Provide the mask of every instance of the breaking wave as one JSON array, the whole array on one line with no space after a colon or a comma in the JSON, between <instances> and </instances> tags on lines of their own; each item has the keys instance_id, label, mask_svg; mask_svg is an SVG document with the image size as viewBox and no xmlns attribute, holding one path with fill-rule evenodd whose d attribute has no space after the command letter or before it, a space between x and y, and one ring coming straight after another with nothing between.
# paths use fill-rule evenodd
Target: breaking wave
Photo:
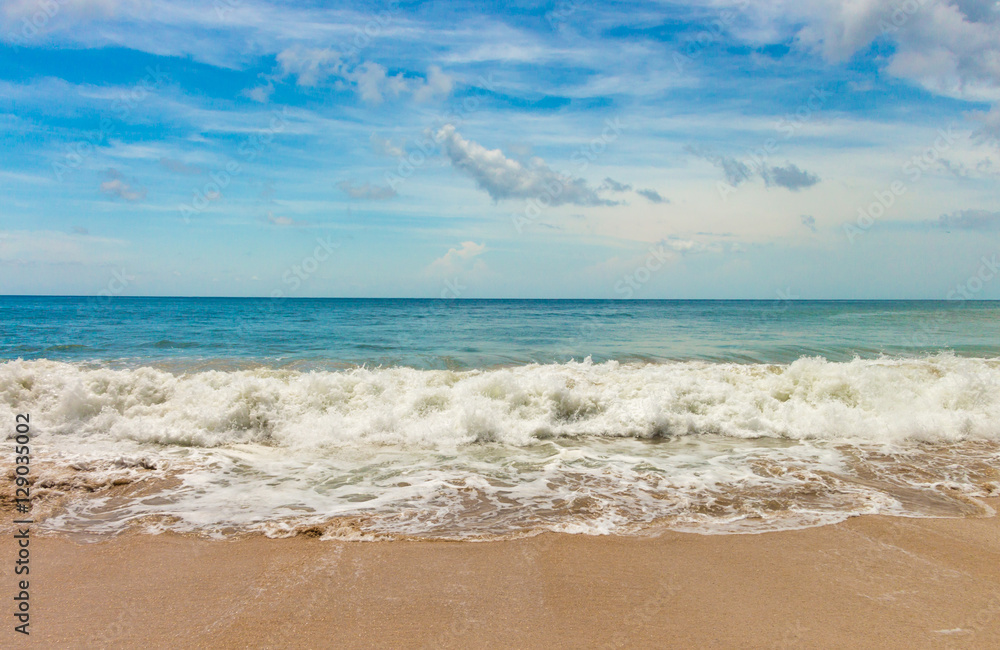
<instances>
[{"instance_id":1,"label":"breaking wave","mask_svg":"<svg viewBox=\"0 0 1000 650\"><path fill-rule=\"evenodd\" d=\"M0 421L13 422L14 413L31 412L40 462L39 487L63 499L45 524L55 529L114 530L141 521L154 528L216 532L238 527L288 535L305 526L360 535L426 535L463 538L547 530L595 533L632 532L658 523L706 532L758 530L819 524L866 512L918 515L983 513L975 498L996 492L1000 439L1000 360L937 355L919 359L887 358L838 362L806 357L789 364L575 362L462 371L364 367L335 372L306 372L269 368L178 373L152 367L116 368L38 360L0 363ZM69 498L76 484L86 485L87 498Z\"/></svg>"}]
</instances>

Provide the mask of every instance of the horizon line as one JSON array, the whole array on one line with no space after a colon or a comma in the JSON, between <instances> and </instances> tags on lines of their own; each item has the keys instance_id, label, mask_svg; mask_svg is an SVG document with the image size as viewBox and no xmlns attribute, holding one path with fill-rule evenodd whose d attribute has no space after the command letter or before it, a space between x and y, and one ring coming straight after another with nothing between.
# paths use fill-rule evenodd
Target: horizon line
<instances>
[{"instance_id":1,"label":"horizon line","mask_svg":"<svg viewBox=\"0 0 1000 650\"><path fill-rule=\"evenodd\" d=\"M804 302L947 302L959 304L966 302L1000 302L1000 299L979 298L959 299L935 298L803 298L777 297L755 298L562 298L487 297L471 298L457 297L453 298L393 296L389 297L371 296L223 296L197 295L116 295L112 296L96 294L0 294L0 298L90 298L103 300L122 299L213 299L236 300L409 300L451 302L494 301L568 301L635 302L698 302L747 301Z\"/></svg>"}]
</instances>

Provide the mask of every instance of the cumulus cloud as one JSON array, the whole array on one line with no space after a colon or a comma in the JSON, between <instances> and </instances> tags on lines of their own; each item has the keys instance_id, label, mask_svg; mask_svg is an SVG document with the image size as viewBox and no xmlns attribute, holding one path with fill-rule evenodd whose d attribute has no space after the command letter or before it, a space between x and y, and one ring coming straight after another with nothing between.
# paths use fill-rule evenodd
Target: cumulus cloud
<instances>
[{"instance_id":1,"label":"cumulus cloud","mask_svg":"<svg viewBox=\"0 0 1000 650\"><path fill-rule=\"evenodd\" d=\"M800 220L801 224L813 232L817 232L816 221L814 217L810 215L801 215Z\"/></svg>"},{"instance_id":2,"label":"cumulus cloud","mask_svg":"<svg viewBox=\"0 0 1000 650\"><path fill-rule=\"evenodd\" d=\"M489 150L478 143L464 138L458 133L453 125L445 125L436 134L453 166L473 178L479 188L485 191L496 201L519 198L530 199L542 196L551 197L550 205L574 204L579 205L611 205L615 203L599 197L594 189L588 187L585 180L564 175L549 168L541 158L533 158L527 166L506 157L500 149Z\"/></svg>"},{"instance_id":3,"label":"cumulus cloud","mask_svg":"<svg viewBox=\"0 0 1000 650\"><path fill-rule=\"evenodd\" d=\"M830 62L843 62L879 38L893 41L893 49L886 57L888 73L912 80L933 92L967 98L996 99L1000 90L1000 10L994 0L969 0L902 2L895 0L853 0L849 2L835 2L828 0L786 0L753 7L764 24L792 24L795 40L799 45L817 52Z\"/></svg>"},{"instance_id":4,"label":"cumulus cloud","mask_svg":"<svg viewBox=\"0 0 1000 650\"><path fill-rule=\"evenodd\" d=\"M375 153L395 158L403 157L406 153L404 147L405 143L395 144L390 140L379 136L374 132L370 136L371 147Z\"/></svg>"},{"instance_id":5,"label":"cumulus cloud","mask_svg":"<svg viewBox=\"0 0 1000 650\"><path fill-rule=\"evenodd\" d=\"M789 162L785 167L764 165L759 172L767 186L777 186L796 191L813 186L821 180L817 175L801 169Z\"/></svg>"},{"instance_id":6,"label":"cumulus cloud","mask_svg":"<svg viewBox=\"0 0 1000 650\"><path fill-rule=\"evenodd\" d=\"M654 190L650 189L640 189L635 192L655 204L668 203L669 201Z\"/></svg>"},{"instance_id":7,"label":"cumulus cloud","mask_svg":"<svg viewBox=\"0 0 1000 650\"><path fill-rule=\"evenodd\" d=\"M338 183L337 187L353 199L368 200L383 200L392 198L398 195L393 188L387 186L382 186L371 184L367 182L355 185L350 182L345 180Z\"/></svg>"},{"instance_id":8,"label":"cumulus cloud","mask_svg":"<svg viewBox=\"0 0 1000 650\"><path fill-rule=\"evenodd\" d=\"M316 87L332 79L337 87L352 87L364 103L378 106L388 98L398 98L408 93L416 102L425 102L446 97L451 94L454 84L453 79L438 66L430 65L424 77L414 73L408 77L402 72L390 75L386 67L374 61L357 62L343 59L338 51L332 48L312 48L296 45L282 51L277 55L278 71L273 75L263 75L269 81L266 85L244 90L243 94L258 102L267 102L273 90L273 81L293 76L299 86Z\"/></svg>"},{"instance_id":9,"label":"cumulus cloud","mask_svg":"<svg viewBox=\"0 0 1000 650\"><path fill-rule=\"evenodd\" d=\"M688 145L684 150L711 163L722 171L727 182L735 187L755 178L761 178L768 187L773 186L782 187L791 191L796 191L813 186L821 180L818 176L789 163L784 166L774 166L762 163L747 164L735 158L720 155L698 146Z\"/></svg>"},{"instance_id":10,"label":"cumulus cloud","mask_svg":"<svg viewBox=\"0 0 1000 650\"><path fill-rule=\"evenodd\" d=\"M120 198L127 201L133 202L143 200L147 194L146 188L142 187L135 187L124 179L123 175L114 168L107 169L108 180L101 183L100 190L106 194Z\"/></svg>"},{"instance_id":11,"label":"cumulus cloud","mask_svg":"<svg viewBox=\"0 0 1000 650\"><path fill-rule=\"evenodd\" d=\"M388 77L386 68L378 63L370 62L365 62L346 75L346 77L355 83L362 101L376 105L382 103L386 94L398 97L410 88L402 73Z\"/></svg>"},{"instance_id":12,"label":"cumulus cloud","mask_svg":"<svg viewBox=\"0 0 1000 650\"><path fill-rule=\"evenodd\" d=\"M987 231L1000 230L1000 212L992 212L984 210L960 210L947 215L941 215L936 224L939 228L947 229L981 231Z\"/></svg>"},{"instance_id":13,"label":"cumulus cloud","mask_svg":"<svg viewBox=\"0 0 1000 650\"><path fill-rule=\"evenodd\" d=\"M449 275L483 271L487 268L484 262L477 258L487 250L485 243L479 244L472 241L461 242L460 248L452 248L443 256L435 260L427 267L427 271L432 274Z\"/></svg>"},{"instance_id":14,"label":"cumulus cloud","mask_svg":"<svg viewBox=\"0 0 1000 650\"><path fill-rule=\"evenodd\" d=\"M197 175L202 173L202 169L196 166L190 165L178 160L166 157L161 157L159 160L159 164L164 168L174 173L186 175Z\"/></svg>"}]
</instances>

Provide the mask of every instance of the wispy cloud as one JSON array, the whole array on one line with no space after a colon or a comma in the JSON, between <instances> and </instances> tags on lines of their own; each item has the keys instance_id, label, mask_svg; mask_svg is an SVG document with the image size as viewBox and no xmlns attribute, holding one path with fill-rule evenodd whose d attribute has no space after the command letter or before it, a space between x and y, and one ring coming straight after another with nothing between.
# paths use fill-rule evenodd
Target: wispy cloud
<instances>
[{"instance_id":1,"label":"wispy cloud","mask_svg":"<svg viewBox=\"0 0 1000 650\"><path fill-rule=\"evenodd\" d=\"M115 259L127 245L127 242L119 239L93 236L85 232L70 233L51 231L38 231L17 230L13 231L0 231L0 262L30 263L73 264L98 263L106 264Z\"/></svg>"},{"instance_id":2,"label":"wispy cloud","mask_svg":"<svg viewBox=\"0 0 1000 650\"><path fill-rule=\"evenodd\" d=\"M403 157L406 153L405 148L405 142L398 145L394 144L391 140L378 136L374 131L370 137L370 141L373 151L377 154L397 158Z\"/></svg>"},{"instance_id":3,"label":"wispy cloud","mask_svg":"<svg viewBox=\"0 0 1000 650\"><path fill-rule=\"evenodd\" d=\"M185 175L200 175L203 171L201 168L194 165L190 165L183 162L169 157L161 157L159 163L162 167L174 173Z\"/></svg>"},{"instance_id":4,"label":"wispy cloud","mask_svg":"<svg viewBox=\"0 0 1000 650\"><path fill-rule=\"evenodd\" d=\"M653 203L657 204L670 202L669 200L662 196L657 191L650 189L640 189L635 192Z\"/></svg>"},{"instance_id":5,"label":"wispy cloud","mask_svg":"<svg viewBox=\"0 0 1000 650\"><path fill-rule=\"evenodd\" d=\"M936 223L938 227L946 229L984 231L1000 230L1000 211L993 212L984 210L962 210L949 214L941 215Z\"/></svg>"},{"instance_id":6,"label":"wispy cloud","mask_svg":"<svg viewBox=\"0 0 1000 650\"><path fill-rule=\"evenodd\" d=\"M357 185L345 180L337 183L337 187L346 194L353 199L366 200L383 200L392 198L398 195L392 187L371 184L367 181Z\"/></svg>"},{"instance_id":7,"label":"wispy cloud","mask_svg":"<svg viewBox=\"0 0 1000 650\"><path fill-rule=\"evenodd\" d=\"M269 211L267 217L267 221L273 225L285 227L309 225L306 222L298 221L286 216L274 215L273 212Z\"/></svg>"},{"instance_id":8,"label":"wispy cloud","mask_svg":"<svg viewBox=\"0 0 1000 650\"><path fill-rule=\"evenodd\" d=\"M720 155L697 145L687 145L684 150L711 163L722 171L727 183L735 187L755 178L761 178L768 187L774 186L796 191L810 187L820 182L818 175L802 169L790 162L782 166L770 165L764 162L755 161L749 164L732 157Z\"/></svg>"}]
</instances>

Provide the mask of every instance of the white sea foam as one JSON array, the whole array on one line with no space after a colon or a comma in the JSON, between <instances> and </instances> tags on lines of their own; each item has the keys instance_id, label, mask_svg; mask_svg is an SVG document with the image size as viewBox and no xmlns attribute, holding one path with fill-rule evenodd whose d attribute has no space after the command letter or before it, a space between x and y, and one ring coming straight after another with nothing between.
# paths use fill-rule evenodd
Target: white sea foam
<instances>
[{"instance_id":1,"label":"white sea foam","mask_svg":"<svg viewBox=\"0 0 1000 650\"><path fill-rule=\"evenodd\" d=\"M172 476L170 487L128 498L98 496L74 501L50 518L48 526L109 530L154 514L154 527L214 531L245 526L279 534L321 524L344 535L425 534L460 537L550 529L595 534L634 531L659 520L686 529L733 531L818 524L865 512L908 514L961 513L969 497L994 491L1000 438L1000 361L939 355L922 359L856 360L840 364L807 357L788 365L701 363L630 364L578 362L458 372L401 368L300 372L265 368L176 374L148 367L117 369L47 361L17 361L0 364L0 421L12 422L14 413L31 412L40 455L77 478L48 477L49 484L69 490L74 481L146 481Z\"/></svg>"}]
</instances>

